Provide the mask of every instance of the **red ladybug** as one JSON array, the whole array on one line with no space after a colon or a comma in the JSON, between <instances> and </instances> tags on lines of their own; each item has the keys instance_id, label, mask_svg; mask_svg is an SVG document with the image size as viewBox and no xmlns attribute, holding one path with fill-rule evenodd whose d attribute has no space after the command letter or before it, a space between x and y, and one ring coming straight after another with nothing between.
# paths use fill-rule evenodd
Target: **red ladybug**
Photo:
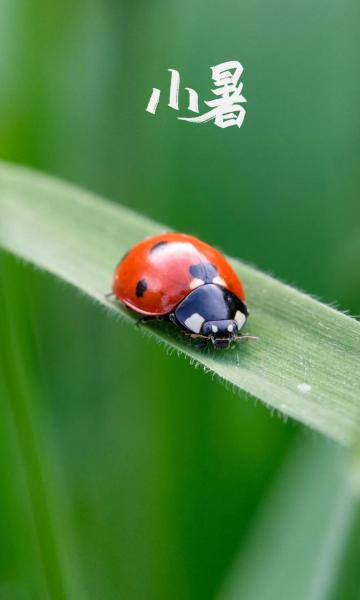
<instances>
[{"instance_id":1,"label":"red ladybug","mask_svg":"<svg viewBox=\"0 0 360 600\"><path fill-rule=\"evenodd\" d=\"M218 347L228 347L232 340L251 338L239 333L249 316L242 284L233 269L221 253L209 245L192 236L178 233L166 233L147 238L132 248L123 258L116 268L112 289L115 296L130 309L143 316L144 320L148 318L166 318L195 338L199 338L204 344L209 342Z\"/></svg>"}]
</instances>

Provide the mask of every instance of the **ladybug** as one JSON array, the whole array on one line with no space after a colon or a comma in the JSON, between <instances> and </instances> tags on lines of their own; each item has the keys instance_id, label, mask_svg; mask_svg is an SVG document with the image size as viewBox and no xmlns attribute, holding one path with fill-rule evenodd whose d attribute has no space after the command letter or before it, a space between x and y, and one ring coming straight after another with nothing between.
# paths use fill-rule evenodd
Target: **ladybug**
<instances>
[{"instance_id":1,"label":"ladybug","mask_svg":"<svg viewBox=\"0 0 360 600\"><path fill-rule=\"evenodd\" d=\"M112 290L114 296L130 309L143 317L139 321L162 318L169 320L193 338L199 339L201 345L212 344L216 347L228 347L233 340L250 339L252 337L239 333L249 316L242 284L234 270L219 251L193 236L180 233L166 233L147 238L136 245L122 258L115 271Z\"/></svg>"}]
</instances>

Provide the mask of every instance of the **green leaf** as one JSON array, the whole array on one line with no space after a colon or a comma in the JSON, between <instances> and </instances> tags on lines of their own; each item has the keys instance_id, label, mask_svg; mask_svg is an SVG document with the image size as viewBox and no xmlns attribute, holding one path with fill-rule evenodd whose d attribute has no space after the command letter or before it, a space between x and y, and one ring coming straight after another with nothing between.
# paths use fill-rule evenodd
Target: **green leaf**
<instances>
[{"instance_id":1,"label":"green leaf","mask_svg":"<svg viewBox=\"0 0 360 600\"><path fill-rule=\"evenodd\" d=\"M350 444L359 433L360 345L360 324L355 320L333 309L237 260L231 260L244 283L251 315L246 332L259 336L259 342L242 343L227 351L208 350L201 352L173 326L160 323L146 326L146 331L232 385L245 391L283 414L294 418L344 444ZM113 270L118 261L131 245L148 235L160 232L165 228L127 209L72 186L24 168L4 164L0 165L0 246L63 279L108 308L112 313L134 321L134 317L117 303L105 299L105 294L111 290Z\"/></svg>"},{"instance_id":2,"label":"green leaf","mask_svg":"<svg viewBox=\"0 0 360 600\"><path fill-rule=\"evenodd\" d=\"M56 452L50 441L51 426L45 431L45 420L40 389L34 390L34 376L37 351L32 328L31 307L23 301L23 290L27 283L28 273L18 265L16 270L8 256L0 256L1 277L0 282L0 328L1 334L0 355L1 437L3 446L0 456L0 467L4 495L9 494L15 487L14 496L11 502L5 503L2 514L2 531L9 529L11 536L22 540L20 549L18 544L14 545L19 556L17 570L18 584L26 589L27 597L60 600L71 597L81 600L83 596L79 575L80 571L68 525L67 502L63 481L60 476Z\"/></svg>"},{"instance_id":3,"label":"green leaf","mask_svg":"<svg viewBox=\"0 0 360 600\"><path fill-rule=\"evenodd\" d=\"M352 480L352 472L349 468L347 452L340 452L335 444L319 439L301 439L290 452L280 473L255 521L254 525L219 595L219 600L235 600L239 599L254 600L276 600L288 598L295 600L324 600L329 599L341 572L343 555L357 514L358 491Z\"/></svg>"}]
</instances>

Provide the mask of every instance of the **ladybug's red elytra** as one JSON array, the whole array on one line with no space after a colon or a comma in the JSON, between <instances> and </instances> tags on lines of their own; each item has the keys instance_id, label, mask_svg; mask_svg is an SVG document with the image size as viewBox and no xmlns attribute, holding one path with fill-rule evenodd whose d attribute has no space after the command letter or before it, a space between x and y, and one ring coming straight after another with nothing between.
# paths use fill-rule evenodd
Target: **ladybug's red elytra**
<instances>
[{"instance_id":1,"label":"ladybug's red elytra","mask_svg":"<svg viewBox=\"0 0 360 600\"><path fill-rule=\"evenodd\" d=\"M222 254L213 247L190 235L178 233L165 233L147 238L136 245L122 258L115 271L112 292L125 306L142 316L144 320L155 318L163 318L171 321L192 337L200 340L205 345L210 342L217 347L228 347L233 340L252 339L252 337L239 333L249 316L242 284L236 273Z\"/></svg>"}]
</instances>

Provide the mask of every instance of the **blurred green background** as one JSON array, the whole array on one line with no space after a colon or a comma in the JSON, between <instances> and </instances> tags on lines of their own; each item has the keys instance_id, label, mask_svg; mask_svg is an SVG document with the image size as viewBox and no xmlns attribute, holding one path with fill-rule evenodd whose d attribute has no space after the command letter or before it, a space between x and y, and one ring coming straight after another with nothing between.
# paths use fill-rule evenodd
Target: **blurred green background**
<instances>
[{"instance_id":1,"label":"blurred green background","mask_svg":"<svg viewBox=\"0 0 360 600\"><path fill-rule=\"evenodd\" d=\"M218 247L355 314L360 314L360 236L359 169L360 81L358 74L360 4L357 0L302 2L170 0L65 0L61 2L2 0L0 26L0 157L46 171L129 206L174 229L195 234ZM284 423L264 407L238 395L126 326L115 323L73 290L1 254L0 316L1 392L0 598L199 599L216 597L235 560L247 555L248 542L264 505L295 447L306 448L297 458L305 472L319 452L323 461L308 495L331 499L335 485L326 480L341 452L291 422ZM242 61L247 114L242 128L219 129L212 124L198 125L178 121L176 112L167 107L170 67L180 70L182 86L195 88L203 100L210 98L210 66L229 60ZM357 598L356 551L350 541L346 583L331 586L331 597ZM261 556L251 582L263 581L263 593L243 591L240 598L308 598L305 592L268 595ZM163 92L155 117L144 112L153 86ZM310 548L320 535L311 524L304 525L304 545ZM297 557L298 576L309 571L305 558ZM326 536L331 517L320 534ZM186 93L179 96L185 110Z\"/></svg>"}]
</instances>

